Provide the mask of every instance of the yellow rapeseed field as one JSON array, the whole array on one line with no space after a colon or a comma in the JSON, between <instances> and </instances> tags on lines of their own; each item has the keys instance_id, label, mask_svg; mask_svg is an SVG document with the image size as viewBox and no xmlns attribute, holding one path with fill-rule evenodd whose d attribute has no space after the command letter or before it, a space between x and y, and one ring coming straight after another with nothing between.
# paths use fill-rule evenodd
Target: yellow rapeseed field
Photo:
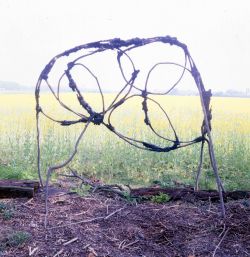
<instances>
[{"instance_id":1,"label":"yellow rapeseed field","mask_svg":"<svg viewBox=\"0 0 250 257\"><path fill-rule=\"evenodd\" d=\"M199 146L197 145L176 152L156 154L134 149L126 143L121 141L104 127L92 125L86 134L80 146L79 152L72 165L81 171L108 181L119 181L137 184L146 184L158 179L167 182L172 179L177 179L185 182L192 183L194 177L199 154ZM239 187L243 188L250 187L250 100L246 98L225 98L213 97L212 101L213 119L212 123L215 148L221 175L225 182L225 186L229 188ZM35 99L33 94L0 94L0 101L0 166L7 166L23 177L29 177L36 176L36 138L35 115ZM202 115L199 98L194 96L158 96L154 99L160 102L167 112L172 121L175 128L181 139L186 140L199 136L202 119ZM49 164L62 161L68 156L83 125L79 124L69 127L62 127L44 118L41 120L42 140L42 159L44 171ZM116 129L125 135L152 142L156 142L165 145L150 132L143 122L144 117L141 108L141 100L135 98L128 101L114 112L112 116L112 122ZM161 134L169 137L173 136L168 123L160 109L154 104L149 104L149 112L150 118L157 131ZM62 119L75 118L70 114L58 106L51 94L41 94L41 103L44 110L55 118ZM69 93L64 93L61 98L75 110L81 112L81 108L77 103L76 98ZM97 110L101 109L99 94L89 93L84 95L88 102ZM205 162L205 170L203 178L203 186L214 187L208 180L211 176L207 158ZM105 104L107 107L114 97L114 94L105 94Z\"/></svg>"}]
</instances>

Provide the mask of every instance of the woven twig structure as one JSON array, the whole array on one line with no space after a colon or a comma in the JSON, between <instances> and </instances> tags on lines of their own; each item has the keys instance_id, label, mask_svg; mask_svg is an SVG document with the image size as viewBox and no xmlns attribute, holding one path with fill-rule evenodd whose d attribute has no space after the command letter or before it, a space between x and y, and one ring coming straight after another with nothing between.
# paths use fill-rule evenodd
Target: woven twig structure
<instances>
[{"instance_id":1,"label":"woven twig structure","mask_svg":"<svg viewBox=\"0 0 250 257\"><path fill-rule=\"evenodd\" d=\"M64 126L70 126L79 123L83 123L83 129L75 145L74 150L68 159L62 163L48 168L46 186L48 189L49 178L52 172L67 165L74 157L77 151L78 145L90 124L102 125L123 140L135 147L145 150L156 152L167 152L171 151L194 144L201 143L201 149L200 162L198 170L196 188L198 188L198 182L203 160L204 143L208 142L211 164L214 171L221 200L222 210L223 216L225 213L222 192L223 188L218 174L218 170L214 153L211 133L211 120L212 118L210 106L211 90L206 91L199 72L188 50L187 46L173 37L167 36L162 37L144 38L135 38L128 40L115 39L99 41L81 45L65 51L51 59L41 73L37 83L35 92L36 102L37 131L38 149L38 172L41 184L43 185L40 167L40 133L39 118L41 114L49 119ZM191 74L200 97L204 118L201 127L201 135L188 141L181 141L167 112L152 96L155 95L167 95L172 92L181 81L186 73ZM142 109L144 116L144 124L149 127L154 134L166 142L166 146L163 147L159 145L129 137L116 130L111 120L112 115L117 108L121 106L127 101L136 97L141 99ZM117 94L113 101L107 107L105 104L103 89L104 86L95 74L84 62L85 59L106 51L110 51L116 55L117 64L120 71L120 75L124 83L121 89ZM137 80L141 71L136 66L130 54L131 52L148 45L156 45L160 43L166 45L170 45L179 49L184 53L184 64L166 61L164 60L153 64L147 73L143 87L138 87ZM96 84L102 101L102 110L97 112L86 100L74 76L74 69L79 66L92 77ZM164 92L153 91L148 88L149 81L155 70L164 65L169 65L177 67L182 70L177 80ZM40 103L40 90L42 85L47 87L51 92L56 100L62 107L76 116L76 120L61 120L54 117L44 111ZM150 119L149 110L149 102L153 102L163 113L172 131L173 138L165 137L159 134ZM83 112L81 113L75 111L62 101L60 97L61 87L61 83L63 79L67 79L68 88L76 95L76 99L82 108ZM50 77L55 64L63 58L68 58L74 56L73 60L70 60L58 80L55 88L50 81ZM124 71L123 58L129 63L131 71L129 75Z\"/></svg>"}]
</instances>

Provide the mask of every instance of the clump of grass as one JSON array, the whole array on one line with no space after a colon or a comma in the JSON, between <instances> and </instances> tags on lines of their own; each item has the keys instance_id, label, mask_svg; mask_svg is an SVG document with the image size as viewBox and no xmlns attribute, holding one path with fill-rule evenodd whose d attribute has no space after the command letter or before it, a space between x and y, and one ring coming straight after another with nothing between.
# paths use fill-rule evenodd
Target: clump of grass
<instances>
[{"instance_id":1,"label":"clump of grass","mask_svg":"<svg viewBox=\"0 0 250 257\"><path fill-rule=\"evenodd\" d=\"M31 234L27 232L23 231L18 231L14 232L8 235L7 241L7 245L11 247L16 247L21 245L25 242L29 240L31 238Z\"/></svg>"},{"instance_id":2,"label":"clump of grass","mask_svg":"<svg viewBox=\"0 0 250 257\"><path fill-rule=\"evenodd\" d=\"M12 209L8 209L4 211L3 214L3 219L5 220L9 220L14 217L14 211Z\"/></svg>"},{"instance_id":3,"label":"clump of grass","mask_svg":"<svg viewBox=\"0 0 250 257\"><path fill-rule=\"evenodd\" d=\"M0 255L2 250L3 251L6 250L7 247L17 247L21 245L27 241L31 238L31 234L27 232L23 231L17 231L13 232L9 232L4 235L1 235L0 240Z\"/></svg>"},{"instance_id":4,"label":"clump of grass","mask_svg":"<svg viewBox=\"0 0 250 257\"><path fill-rule=\"evenodd\" d=\"M167 194L161 192L159 195L152 196L151 198L151 202L161 204L163 204L170 201L171 197Z\"/></svg>"},{"instance_id":5,"label":"clump of grass","mask_svg":"<svg viewBox=\"0 0 250 257\"><path fill-rule=\"evenodd\" d=\"M7 207L7 204L6 204L2 202L0 202L0 213L4 211Z\"/></svg>"},{"instance_id":6,"label":"clump of grass","mask_svg":"<svg viewBox=\"0 0 250 257\"><path fill-rule=\"evenodd\" d=\"M10 206L9 205L2 202L0 202L0 213L2 216L4 220L9 220L14 217L14 209Z\"/></svg>"}]
</instances>

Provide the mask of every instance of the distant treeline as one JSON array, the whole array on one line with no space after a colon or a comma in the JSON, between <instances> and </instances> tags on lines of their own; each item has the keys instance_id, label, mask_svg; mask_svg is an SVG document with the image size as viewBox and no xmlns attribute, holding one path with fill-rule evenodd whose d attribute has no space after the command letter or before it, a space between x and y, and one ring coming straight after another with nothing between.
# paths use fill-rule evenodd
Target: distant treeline
<instances>
[{"instance_id":1,"label":"distant treeline","mask_svg":"<svg viewBox=\"0 0 250 257\"><path fill-rule=\"evenodd\" d=\"M235 90L219 91L212 91L212 95L214 96L221 97L239 97L250 98L250 90L248 89L247 88L245 92ZM175 89L170 92L170 95L176 95L191 96L198 95L198 93L197 91L189 90L181 90Z\"/></svg>"},{"instance_id":2,"label":"distant treeline","mask_svg":"<svg viewBox=\"0 0 250 257\"><path fill-rule=\"evenodd\" d=\"M27 92L32 91L33 93L34 89L33 87L24 86L19 84L15 82L4 81L0 81L0 92Z\"/></svg>"},{"instance_id":3,"label":"distant treeline","mask_svg":"<svg viewBox=\"0 0 250 257\"><path fill-rule=\"evenodd\" d=\"M36 87L28 86L24 86L19 84L15 82L4 81L0 81L0 93L5 93L3 92L9 93L13 92L23 93L34 92L35 88ZM213 96L222 97L239 97L250 98L250 88L247 88L244 92L242 91L233 90L221 91L212 91ZM193 96L198 95L198 92L193 90L187 90L173 89L169 94L169 95L188 96ZM94 90L88 89L84 90L84 92L90 92L94 93L99 91L92 89ZM71 89L65 88L60 91L64 92L71 92ZM113 93L117 91L108 90L104 90L104 93ZM47 89L43 92L50 91Z\"/></svg>"}]
</instances>

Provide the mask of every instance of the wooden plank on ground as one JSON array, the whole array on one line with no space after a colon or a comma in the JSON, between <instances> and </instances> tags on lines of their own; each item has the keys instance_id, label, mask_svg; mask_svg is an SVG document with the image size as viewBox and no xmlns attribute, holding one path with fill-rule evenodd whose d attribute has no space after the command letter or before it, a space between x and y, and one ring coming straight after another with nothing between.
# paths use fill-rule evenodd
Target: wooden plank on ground
<instances>
[{"instance_id":1,"label":"wooden plank on ground","mask_svg":"<svg viewBox=\"0 0 250 257\"><path fill-rule=\"evenodd\" d=\"M0 198L13 198L26 197L30 198L34 197L35 192L37 192L39 188L39 183L38 181L26 180L0 180Z\"/></svg>"}]
</instances>

